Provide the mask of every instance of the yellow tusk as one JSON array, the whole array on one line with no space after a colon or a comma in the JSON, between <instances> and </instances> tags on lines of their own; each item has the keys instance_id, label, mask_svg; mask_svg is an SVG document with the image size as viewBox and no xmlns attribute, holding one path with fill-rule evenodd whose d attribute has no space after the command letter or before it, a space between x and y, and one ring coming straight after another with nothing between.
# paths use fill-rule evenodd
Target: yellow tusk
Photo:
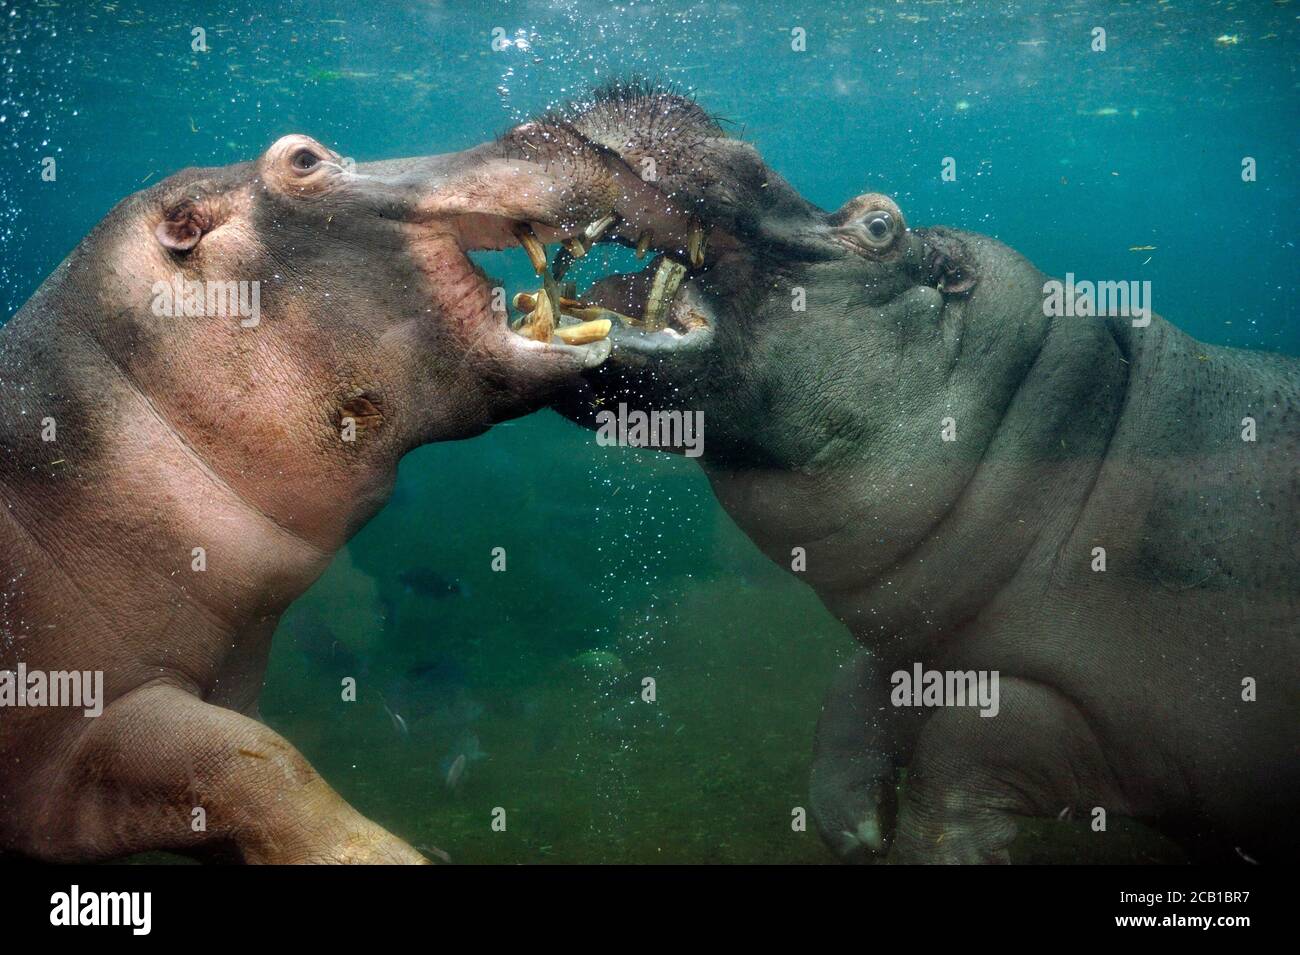
<instances>
[{"instance_id":1,"label":"yellow tusk","mask_svg":"<svg viewBox=\"0 0 1300 955\"><path fill-rule=\"evenodd\" d=\"M580 302L573 305L562 305L562 312L566 315L588 322L610 319L617 320L624 325L633 326L639 324L630 317L598 305L584 305Z\"/></svg>"},{"instance_id":2,"label":"yellow tusk","mask_svg":"<svg viewBox=\"0 0 1300 955\"><path fill-rule=\"evenodd\" d=\"M542 274L546 271L547 263L547 258L544 244L538 239L528 223L519 223L515 229L515 234L526 252L537 274Z\"/></svg>"},{"instance_id":3,"label":"yellow tusk","mask_svg":"<svg viewBox=\"0 0 1300 955\"><path fill-rule=\"evenodd\" d=\"M519 292L513 298L512 303L516 310L525 313L530 313L536 309L540 292ZM582 308L584 304L579 299L561 296L559 300L562 313L569 314L572 309Z\"/></svg>"},{"instance_id":4,"label":"yellow tusk","mask_svg":"<svg viewBox=\"0 0 1300 955\"><path fill-rule=\"evenodd\" d=\"M526 337L537 341L549 343L552 339L556 324L554 312L551 305L550 297L545 294L536 295L536 307L529 316L528 322L521 331Z\"/></svg>"},{"instance_id":5,"label":"yellow tusk","mask_svg":"<svg viewBox=\"0 0 1300 955\"><path fill-rule=\"evenodd\" d=\"M593 246L616 220L615 214L611 213L588 224L582 234L582 240L587 249Z\"/></svg>"},{"instance_id":6,"label":"yellow tusk","mask_svg":"<svg viewBox=\"0 0 1300 955\"><path fill-rule=\"evenodd\" d=\"M705 249L707 242L702 225L692 218L688 235L688 252L692 267L697 268L703 264Z\"/></svg>"},{"instance_id":7,"label":"yellow tusk","mask_svg":"<svg viewBox=\"0 0 1300 955\"><path fill-rule=\"evenodd\" d=\"M583 322L577 325L561 326L555 330L555 336L563 342L570 345L580 345L602 340L608 336L612 326L611 320L606 319Z\"/></svg>"}]
</instances>

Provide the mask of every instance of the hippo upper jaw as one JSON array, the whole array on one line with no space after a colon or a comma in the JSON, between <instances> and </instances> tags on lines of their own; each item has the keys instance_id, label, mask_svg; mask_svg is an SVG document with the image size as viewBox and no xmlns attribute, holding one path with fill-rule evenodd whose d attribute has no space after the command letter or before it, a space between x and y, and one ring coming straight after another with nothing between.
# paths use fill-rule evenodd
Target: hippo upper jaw
<instances>
[{"instance_id":1,"label":"hippo upper jaw","mask_svg":"<svg viewBox=\"0 0 1300 955\"><path fill-rule=\"evenodd\" d=\"M505 310L491 295L496 286L470 258L468 253L521 247L534 235L544 242L557 241L567 225L560 221L550 196L557 184L545 168L534 163L502 160L490 144L456 153L376 162L355 166L351 178L364 195L370 213L399 222L416 245L431 254L417 257L417 263L445 292L439 302L455 311L458 296L471 311L456 316L467 323L478 319L498 331L506 329ZM516 342L522 351L533 354L567 356L586 368L607 349L574 348L564 341L552 341L553 349L535 348Z\"/></svg>"}]
</instances>

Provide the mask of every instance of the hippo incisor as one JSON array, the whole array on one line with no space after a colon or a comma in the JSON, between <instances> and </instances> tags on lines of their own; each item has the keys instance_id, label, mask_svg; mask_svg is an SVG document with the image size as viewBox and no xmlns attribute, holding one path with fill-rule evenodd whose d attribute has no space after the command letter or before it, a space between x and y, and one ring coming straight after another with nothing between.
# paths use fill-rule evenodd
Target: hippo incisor
<instances>
[{"instance_id":1,"label":"hippo incisor","mask_svg":"<svg viewBox=\"0 0 1300 955\"><path fill-rule=\"evenodd\" d=\"M577 319L609 318L615 350L560 407L589 426L618 407L703 413L703 467L723 507L766 555L804 580L865 648L832 687L817 734L810 806L824 838L846 857L887 855L895 861L1007 861L1018 817L1142 818L1208 856L1294 859L1300 827L1298 490L1300 367L1292 357L1202 345L1157 316L1049 317L1047 279L1013 249L982 235L945 228L911 228L890 198L867 192L830 214L808 202L692 101L637 86L618 85L506 133L507 149L573 169L581 210L527 212L533 230L561 231L560 268L597 239L657 253L641 273L610 276L560 306ZM917 668L943 675L999 676L997 715L969 706L918 706L893 691Z\"/></svg>"},{"instance_id":2,"label":"hippo incisor","mask_svg":"<svg viewBox=\"0 0 1300 955\"><path fill-rule=\"evenodd\" d=\"M527 340L507 330L503 306L463 252L517 244L516 203L570 202L544 170L490 146L464 154L354 165L306 136L286 136L253 163L184 171L122 201L80 244L0 333L0 672L8 686L75 671L103 674L103 713L93 717L35 693L0 707L0 849L46 860L97 860L155 848L259 862L421 861L420 854L346 804L288 742L254 718L270 640L281 612L322 572L333 554L385 502L401 455L424 442L470 437L502 419L526 413L608 353L608 341L576 346Z\"/></svg>"}]
</instances>

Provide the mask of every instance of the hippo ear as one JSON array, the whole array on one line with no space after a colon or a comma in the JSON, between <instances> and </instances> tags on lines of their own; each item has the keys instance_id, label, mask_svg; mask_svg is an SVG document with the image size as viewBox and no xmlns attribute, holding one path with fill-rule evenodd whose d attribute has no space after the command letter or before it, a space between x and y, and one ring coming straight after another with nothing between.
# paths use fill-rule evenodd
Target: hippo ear
<instances>
[{"instance_id":1,"label":"hippo ear","mask_svg":"<svg viewBox=\"0 0 1300 955\"><path fill-rule=\"evenodd\" d=\"M182 253L189 252L198 244L203 235L212 229L211 217L201 205L191 200L185 200L168 210L155 228L155 236L161 245L171 250Z\"/></svg>"}]
</instances>

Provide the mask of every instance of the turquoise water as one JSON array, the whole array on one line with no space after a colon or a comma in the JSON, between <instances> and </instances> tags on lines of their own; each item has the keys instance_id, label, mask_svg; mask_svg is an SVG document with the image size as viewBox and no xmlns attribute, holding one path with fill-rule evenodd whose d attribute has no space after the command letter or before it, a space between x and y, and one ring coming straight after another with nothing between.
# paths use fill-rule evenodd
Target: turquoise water
<instances>
[{"instance_id":1,"label":"turquoise water","mask_svg":"<svg viewBox=\"0 0 1300 955\"><path fill-rule=\"evenodd\" d=\"M1 3L0 92L0 316L9 317L116 200L183 167L245 161L287 132L305 132L358 161L463 149L610 76L644 75L697 95L811 201L830 208L867 189L891 194L913 225L946 224L989 233L1017 248L1048 273L1152 280L1155 310L1206 342L1297 353L1297 36L1297 3L732 3L706 7L679 3L215 3L191 13L171 4L50 2ZM850 640L807 589L767 563L719 509L693 462L610 448L547 411L468 442L425 447L404 461L395 497L281 623L262 711L356 807L420 846L438 845L459 861L830 861L815 834L790 832L790 807L805 804L811 734L824 686ZM413 666L430 712L403 729L383 706ZM365 668L361 700L343 704L324 646ZM1070 835L1047 828L1021 840L1019 859L1070 851ZM529 275L519 252L480 258L514 288ZM642 675L657 677L660 703L653 717L631 704ZM1152 859L1166 850L1135 833L1123 852ZM510 574L492 574L487 554L500 545L510 554ZM511 811L508 833L491 832L488 814L498 805ZM445 780L457 754L468 768L454 789ZM1258 182L1241 183L1242 157L1256 159ZM190 51L193 27L205 28L208 53ZM41 181L43 157L57 157L58 180ZM1088 48L1096 26L1108 31L1104 54ZM940 180L943 157L957 160L957 181ZM493 50L493 29L524 42ZM807 50L790 49L794 27L806 30Z\"/></svg>"}]
</instances>

